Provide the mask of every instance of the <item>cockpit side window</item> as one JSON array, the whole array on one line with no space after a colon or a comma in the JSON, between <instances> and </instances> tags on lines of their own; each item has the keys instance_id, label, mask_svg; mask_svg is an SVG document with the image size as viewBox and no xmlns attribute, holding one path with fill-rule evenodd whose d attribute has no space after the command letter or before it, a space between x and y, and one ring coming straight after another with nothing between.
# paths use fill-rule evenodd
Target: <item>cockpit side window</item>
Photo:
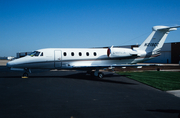
<instances>
[{"instance_id":1,"label":"cockpit side window","mask_svg":"<svg viewBox=\"0 0 180 118\"><path fill-rule=\"evenodd\" d=\"M36 52L34 56L39 56L40 52Z\"/></svg>"},{"instance_id":2,"label":"cockpit side window","mask_svg":"<svg viewBox=\"0 0 180 118\"><path fill-rule=\"evenodd\" d=\"M43 52L42 52L40 56L43 56Z\"/></svg>"},{"instance_id":3,"label":"cockpit side window","mask_svg":"<svg viewBox=\"0 0 180 118\"><path fill-rule=\"evenodd\" d=\"M35 56L39 56L40 52L36 51L33 52L28 55L32 57Z\"/></svg>"}]
</instances>

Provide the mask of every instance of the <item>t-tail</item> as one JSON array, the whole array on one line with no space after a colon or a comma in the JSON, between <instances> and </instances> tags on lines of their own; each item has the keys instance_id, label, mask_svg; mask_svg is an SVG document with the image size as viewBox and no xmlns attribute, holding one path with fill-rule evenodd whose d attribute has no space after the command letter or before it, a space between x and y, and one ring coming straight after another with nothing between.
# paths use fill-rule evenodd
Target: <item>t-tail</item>
<instances>
[{"instance_id":1,"label":"t-tail","mask_svg":"<svg viewBox=\"0 0 180 118\"><path fill-rule=\"evenodd\" d=\"M160 51L164 43L166 38L167 38L168 33L171 31L177 30L180 26L175 26L171 27L167 26L155 26L152 28L152 32L144 42L137 48L133 48L133 50L130 49L113 47L108 48L107 52L107 56L110 58L122 58L134 59L134 58L136 59L131 62L129 63L134 63L143 62L145 61L153 58L160 55Z\"/></svg>"},{"instance_id":2,"label":"t-tail","mask_svg":"<svg viewBox=\"0 0 180 118\"><path fill-rule=\"evenodd\" d=\"M153 30L152 32L144 42L139 46L138 50L141 50L146 52L146 54L150 54L148 53L155 54L159 52L157 51L160 51L166 39L169 32L172 31L177 30L178 27L180 27L180 26L176 26L171 27L167 26L155 26L151 29Z\"/></svg>"},{"instance_id":3,"label":"t-tail","mask_svg":"<svg viewBox=\"0 0 180 118\"><path fill-rule=\"evenodd\" d=\"M166 39L169 32L171 31L178 30L176 29L180 27L180 26L171 26L173 27L165 26L155 26L152 28L152 32L147 38L138 48L136 48L132 49L138 53L137 56L141 57L142 58L132 62L133 63L143 62L150 59L154 58L160 55L160 51L163 46L164 43Z\"/></svg>"}]
</instances>

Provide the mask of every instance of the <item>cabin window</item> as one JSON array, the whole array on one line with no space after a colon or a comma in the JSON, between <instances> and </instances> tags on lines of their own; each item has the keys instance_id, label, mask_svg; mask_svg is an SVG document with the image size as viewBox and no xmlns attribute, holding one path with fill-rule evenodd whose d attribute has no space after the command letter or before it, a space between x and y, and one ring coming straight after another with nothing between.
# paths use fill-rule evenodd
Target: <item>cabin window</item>
<instances>
[{"instance_id":1,"label":"cabin window","mask_svg":"<svg viewBox=\"0 0 180 118\"><path fill-rule=\"evenodd\" d=\"M65 56L67 56L67 53L65 52L62 54Z\"/></svg>"},{"instance_id":2,"label":"cabin window","mask_svg":"<svg viewBox=\"0 0 180 118\"><path fill-rule=\"evenodd\" d=\"M82 54L83 53L79 52L79 56L82 56Z\"/></svg>"},{"instance_id":3,"label":"cabin window","mask_svg":"<svg viewBox=\"0 0 180 118\"><path fill-rule=\"evenodd\" d=\"M43 56L43 52L42 52L40 56Z\"/></svg>"},{"instance_id":4,"label":"cabin window","mask_svg":"<svg viewBox=\"0 0 180 118\"><path fill-rule=\"evenodd\" d=\"M95 57L97 55L95 51L94 54Z\"/></svg>"},{"instance_id":5,"label":"cabin window","mask_svg":"<svg viewBox=\"0 0 180 118\"><path fill-rule=\"evenodd\" d=\"M89 52L86 52L86 55L89 56Z\"/></svg>"},{"instance_id":6,"label":"cabin window","mask_svg":"<svg viewBox=\"0 0 180 118\"><path fill-rule=\"evenodd\" d=\"M74 52L71 52L71 56L74 56Z\"/></svg>"}]
</instances>

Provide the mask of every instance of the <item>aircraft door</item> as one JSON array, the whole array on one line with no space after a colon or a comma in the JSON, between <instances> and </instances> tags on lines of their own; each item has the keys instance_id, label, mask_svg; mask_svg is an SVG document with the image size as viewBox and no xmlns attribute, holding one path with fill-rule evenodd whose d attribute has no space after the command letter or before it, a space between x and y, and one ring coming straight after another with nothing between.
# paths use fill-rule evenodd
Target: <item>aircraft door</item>
<instances>
[{"instance_id":1,"label":"aircraft door","mask_svg":"<svg viewBox=\"0 0 180 118\"><path fill-rule=\"evenodd\" d=\"M62 64L61 59L62 61L61 52L60 50L55 50L54 53L54 64L55 68L61 68Z\"/></svg>"}]
</instances>

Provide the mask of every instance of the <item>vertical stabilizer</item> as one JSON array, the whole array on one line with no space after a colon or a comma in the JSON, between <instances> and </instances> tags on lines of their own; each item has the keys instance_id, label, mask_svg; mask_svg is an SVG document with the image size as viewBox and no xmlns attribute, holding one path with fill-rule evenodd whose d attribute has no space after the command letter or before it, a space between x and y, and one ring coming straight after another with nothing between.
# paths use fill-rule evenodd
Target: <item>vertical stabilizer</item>
<instances>
[{"instance_id":1,"label":"vertical stabilizer","mask_svg":"<svg viewBox=\"0 0 180 118\"><path fill-rule=\"evenodd\" d=\"M170 31L177 30L178 27L180 27L180 26L168 27L169 26L155 26L151 29L153 30L152 32L144 42L140 45L138 49L141 50L146 51L147 53L151 52L155 52L160 51L164 43L167 36Z\"/></svg>"}]
</instances>

